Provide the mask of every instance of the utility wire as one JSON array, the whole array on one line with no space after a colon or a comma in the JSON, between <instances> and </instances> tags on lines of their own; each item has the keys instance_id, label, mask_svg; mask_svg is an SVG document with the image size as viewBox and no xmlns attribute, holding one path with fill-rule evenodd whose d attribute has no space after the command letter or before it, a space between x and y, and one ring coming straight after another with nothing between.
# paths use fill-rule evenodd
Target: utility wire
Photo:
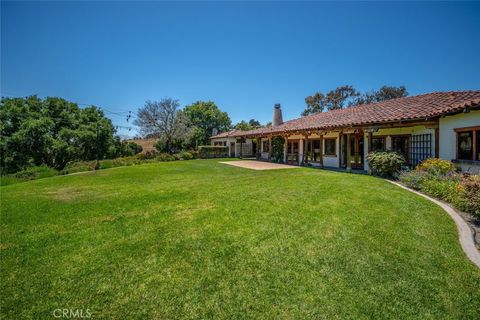
<instances>
[{"instance_id":1,"label":"utility wire","mask_svg":"<svg viewBox=\"0 0 480 320\"><path fill-rule=\"evenodd\" d=\"M76 102L72 101L67 101L81 106L92 106L96 107L105 112L108 113L123 117L126 117L126 121L129 122L132 118L135 115L130 111L126 111L114 112L109 110L102 107L97 106L93 104L81 103ZM15 98L24 97L28 97L30 96L22 95L14 95L10 93L2 92L1 93L2 100L4 97ZM116 129L120 128L123 129L128 129L128 131L132 131L132 127L128 126L115 125ZM62 118L51 117L50 118L56 119L60 119Z\"/></svg>"},{"instance_id":2,"label":"utility wire","mask_svg":"<svg viewBox=\"0 0 480 320\"><path fill-rule=\"evenodd\" d=\"M117 111L115 112L107 109L103 107L97 106L95 104L81 103L73 101L68 101L78 105L85 106L94 106L102 110L102 111L120 116L130 116L131 119L132 111ZM30 97L27 95L17 95L9 93L3 91L1 94L2 98L5 97L13 98L24 97Z\"/></svg>"}]
</instances>

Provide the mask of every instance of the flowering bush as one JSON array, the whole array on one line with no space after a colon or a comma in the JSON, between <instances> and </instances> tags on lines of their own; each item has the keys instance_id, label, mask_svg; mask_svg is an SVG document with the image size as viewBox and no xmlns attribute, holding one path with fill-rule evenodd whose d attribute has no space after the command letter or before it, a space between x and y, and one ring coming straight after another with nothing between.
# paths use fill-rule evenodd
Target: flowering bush
<instances>
[{"instance_id":1,"label":"flowering bush","mask_svg":"<svg viewBox=\"0 0 480 320\"><path fill-rule=\"evenodd\" d=\"M473 214L480 219L480 175L473 175L471 176L464 176L458 189L457 189L459 196L459 200L457 203L457 207L465 212L469 212Z\"/></svg>"},{"instance_id":2,"label":"flowering bush","mask_svg":"<svg viewBox=\"0 0 480 320\"><path fill-rule=\"evenodd\" d=\"M447 160L443 160L438 158L430 158L425 160L419 165L416 168L417 171L422 171L427 172L431 174L438 175L446 175L450 173L454 173L456 171L454 166L453 163Z\"/></svg>"},{"instance_id":3,"label":"flowering bush","mask_svg":"<svg viewBox=\"0 0 480 320\"><path fill-rule=\"evenodd\" d=\"M400 172L402 166L405 162L405 158L401 154L394 152L370 152L367 156L368 163L370 168L373 175L384 177L396 177Z\"/></svg>"},{"instance_id":4,"label":"flowering bush","mask_svg":"<svg viewBox=\"0 0 480 320\"><path fill-rule=\"evenodd\" d=\"M414 189L419 190L427 194L450 203L457 208L463 211L471 213L480 218L480 175L468 175L455 173L453 168L448 165L445 160L433 161L429 159L425 165L417 167L417 169L410 171L401 173L400 178L401 182Z\"/></svg>"}]
</instances>

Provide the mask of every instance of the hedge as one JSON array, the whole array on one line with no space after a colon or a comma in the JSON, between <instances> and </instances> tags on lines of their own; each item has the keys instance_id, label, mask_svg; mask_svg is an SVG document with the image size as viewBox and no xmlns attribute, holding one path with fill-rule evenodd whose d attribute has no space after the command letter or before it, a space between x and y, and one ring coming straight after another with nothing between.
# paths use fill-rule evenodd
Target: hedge
<instances>
[{"instance_id":1,"label":"hedge","mask_svg":"<svg viewBox=\"0 0 480 320\"><path fill-rule=\"evenodd\" d=\"M198 150L199 158L205 159L212 158L221 158L228 157L228 147L226 146L199 146Z\"/></svg>"}]
</instances>

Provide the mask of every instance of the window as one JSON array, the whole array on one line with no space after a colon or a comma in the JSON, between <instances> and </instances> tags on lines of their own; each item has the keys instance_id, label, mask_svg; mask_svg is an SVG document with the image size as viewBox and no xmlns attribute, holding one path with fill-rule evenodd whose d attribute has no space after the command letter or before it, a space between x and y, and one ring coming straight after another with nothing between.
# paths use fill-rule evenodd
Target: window
<instances>
[{"instance_id":1,"label":"window","mask_svg":"<svg viewBox=\"0 0 480 320\"><path fill-rule=\"evenodd\" d=\"M410 165L415 166L424 160L432 156L432 134L420 134L418 135L414 135L411 137L410 154Z\"/></svg>"},{"instance_id":2,"label":"window","mask_svg":"<svg viewBox=\"0 0 480 320\"><path fill-rule=\"evenodd\" d=\"M320 159L320 139L314 139L316 140L312 140L312 144L311 146L313 150L310 150L312 158L312 161L319 161Z\"/></svg>"},{"instance_id":3,"label":"window","mask_svg":"<svg viewBox=\"0 0 480 320\"><path fill-rule=\"evenodd\" d=\"M268 140L264 140L263 142L262 140L262 151L265 152L269 152L269 142Z\"/></svg>"},{"instance_id":4,"label":"window","mask_svg":"<svg viewBox=\"0 0 480 320\"><path fill-rule=\"evenodd\" d=\"M480 129L476 131L476 160L480 160Z\"/></svg>"},{"instance_id":5,"label":"window","mask_svg":"<svg viewBox=\"0 0 480 320\"><path fill-rule=\"evenodd\" d=\"M372 146L371 150L374 151L384 151L386 150L386 146L385 137L379 137L375 138L376 137L372 138Z\"/></svg>"},{"instance_id":6,"label":"window","mask_svg":"<svg viewBox=\"0 0 480 320\"><path fill-rule=\"evenodd\" d=\"M325 144L325 150L324 154L327 155L337 156L336 155L336 138L327 138L324 140Z\"/></svg>"},{"instance_id":7,"label":"window","mask_svg":"<svg viewBox=\"0 0 480 320\"><path fill-rule=\"evenodd\" d=\"M472 127L455 129L457 136L457 159L462 160L473 160L480 161L480 126L475 126L477 127Z\"/></svg>"},{"instance_id":8,"label":"window","mask_svg":"<svg viewBox=\"0 0 480 320\"><path fill-rule=\"evenodd\" d=\"M408 164L409 161L409 141L410 137L408 136L392 136L392 151L394 151L404 156Z\"/></svg>"},{"instance_id":9,"label":"window","mask_svg":"<svg viewBox=\"0 0 480 320\"><path fill-rule=\"evenodd\" d=\"M459 159L468 160L473 160L473 133L474 132L471 131L467 132L462 132L458 133L458 157Z\"/></svg>"}]
</instances>

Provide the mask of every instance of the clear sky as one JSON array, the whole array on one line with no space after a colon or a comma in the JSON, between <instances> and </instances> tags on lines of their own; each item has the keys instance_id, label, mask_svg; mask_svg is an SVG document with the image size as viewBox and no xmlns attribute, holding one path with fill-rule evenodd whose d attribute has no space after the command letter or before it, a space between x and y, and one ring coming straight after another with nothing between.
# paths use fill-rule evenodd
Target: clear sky
<instances>
[{"instance_id":1,"label":"clear sky","mask_svg":"<svg viewBox=\"0 0 480 320\"><path fill-rule=\"evenodd\" d=\"M94 104L114 112L136 111L145 101L170 97L179 99L182 106L198 100L212 100L223 110L229 113L233 122L255 118L264 123L271 120L273 105L281 102L285 119L297 118L305 106L304 97L318 91L326 91L347 83L364 92L385 85L405 85L411 95L434 91L480 89L480 3L449 3L445 2L407 3L229 2L1 2L1 91L3 96L37 94L41 96L59 96L78 103ZM109 113L115 124L126 125L125 117Z\"/></svg>"}]
</instances>

